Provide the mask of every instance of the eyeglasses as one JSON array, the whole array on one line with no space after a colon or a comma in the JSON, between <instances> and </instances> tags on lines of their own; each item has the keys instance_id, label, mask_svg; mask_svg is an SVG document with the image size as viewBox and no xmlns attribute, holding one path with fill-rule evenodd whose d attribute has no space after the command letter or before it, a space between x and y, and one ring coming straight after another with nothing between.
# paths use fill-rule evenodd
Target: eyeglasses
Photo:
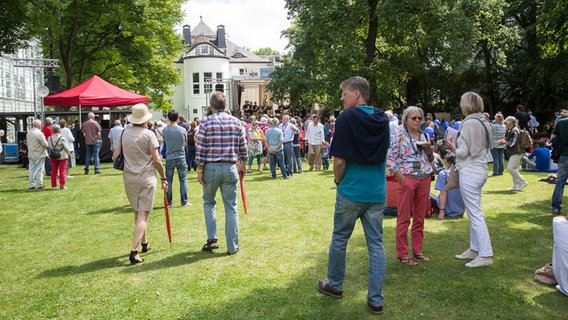
<instances>
[{"instance_id":1,"label":"eyeglasses","mask_svg":"<svg viewBox=\"0 0 568 320\"><path fill-rule=\"evenodd\" d=\"M421 117L410 117L411 120L416 121L422 121L423 118Z\"/></svg>"}]
</instances>

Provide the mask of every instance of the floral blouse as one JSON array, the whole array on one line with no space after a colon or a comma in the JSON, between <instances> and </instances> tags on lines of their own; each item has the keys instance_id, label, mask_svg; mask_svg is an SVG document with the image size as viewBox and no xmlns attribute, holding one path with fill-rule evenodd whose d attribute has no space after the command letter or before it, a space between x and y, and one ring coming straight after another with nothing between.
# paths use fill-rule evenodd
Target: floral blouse
<instances>
[{"instance_id":1,"label":"floral blouse","mask_svg":"<svg viewBox=\"0 0 568 320\"><path fill-rule=\"evenodd\" d=\"M248 156L252 156L261 155L262 153L262 142L264 139L264 134L262 130L260 129L255 130L252 128L250 128L247 133L248 143Z\"/></svg>"},{"instance_id":2,"label":"floral blouse","mask_svg":"<svg viewBox=\"0 0 568 320\"><path fill-rule=\"evenodd\" d=\"M404 175L411 174L429 174L433 172L431 165L428 161L428 157L416 144L417 141L409 134L407 129L403 129L396 133L393 138L387 157L387 169L391 171L393 174L399 171ZM429 140L424 133L420 132L419 137L419 141L424 142L428 142Z\"/></svg>"}]
</instances>

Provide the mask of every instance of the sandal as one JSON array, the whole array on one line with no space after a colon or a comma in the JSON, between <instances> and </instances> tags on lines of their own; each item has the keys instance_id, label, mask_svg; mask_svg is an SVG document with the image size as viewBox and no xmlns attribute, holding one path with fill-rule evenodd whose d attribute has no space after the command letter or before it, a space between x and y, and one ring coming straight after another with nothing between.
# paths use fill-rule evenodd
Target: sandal
<instances>
[{"instance_id":1,"label":"sandal","mask_svg":"<svg viewBox=\"0 0 568 320\"><path fill-rule=\"evenodd\" d=\"M402 264L404 265L415 266L419 264L415 261L407 257L408 258L398 258L398 261Z\"/></svg>"},{"instance_id":2,"label":"sandal","mask_svg":"<svg viewBox=\"0 0 568 320\"><path fill-rule=\"evenodd\" d=\"M430 261L428 257L423 255L424 254L414 254L414 256L415 258L424 262L426 262Z\"/></svg>"},{"instance_id":3,"label":"sandal","mask_svg":"<svg viewBox=\"0 0 568 320\"><path fill-rule=\"evenodd\" d=\"M214 249L218 249L219 247L217 243L217 240L207 240L207 243L203 245L202 250L203 251L210 251Z\"/></svg>"}]
</instances>

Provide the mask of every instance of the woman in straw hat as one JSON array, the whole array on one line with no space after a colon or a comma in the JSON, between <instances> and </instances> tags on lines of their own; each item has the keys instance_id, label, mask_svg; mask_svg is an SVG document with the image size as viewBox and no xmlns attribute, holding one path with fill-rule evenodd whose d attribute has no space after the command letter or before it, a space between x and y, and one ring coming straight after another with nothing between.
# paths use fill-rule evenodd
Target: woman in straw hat
<instances>
[{"instance_id":1,"label":"woman in straw hat","mask_svg":"<svg viewBox=\"0 0 568 320\"><path fill-rule=\"evenodd\" d=\"M124 157L123 181L128 199L135 212L135 223L133 244L129 258L132 264L140 263L144 261L138 254L138 246L142 244L142 252L146 252L150 249L146 235L146 225L149 213L152 210L157 181L155 171L157 170L161 178L161 188L167 191L167 184L161 158L158 150L159 144L154 133L147 129L147 123L152 117L145 104L137 104L132 107L132 114L128 119L132 126L124 131L113 154L113 160L119 156L122 149Z\"/></svg>"}]
</instances>

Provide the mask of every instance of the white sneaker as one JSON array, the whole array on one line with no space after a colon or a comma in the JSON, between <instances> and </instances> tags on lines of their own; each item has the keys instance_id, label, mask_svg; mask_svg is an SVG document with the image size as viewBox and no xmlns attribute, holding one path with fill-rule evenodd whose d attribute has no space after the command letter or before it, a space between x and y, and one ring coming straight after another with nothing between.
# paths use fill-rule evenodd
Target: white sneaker
<instances>
[{"instance_id":1,"label":"white sneaker","mask_svg":"<svg viewBox=\"0 0 568 320\"><path fill-rule=\"evenodd\" d=\"M473 268L491 266L492 264L492 257L481 257L479 256L473 260L472 261L465 264L466 267Z\"/></svg>"},{"instance_id":2,"label":"white sneaker","mask_svg":"<svg viewBox=\"0 0 568 320\"><path fill-rule=\"evenodd\" d=\"M470 249L468 249L459 255L455 255L455 258L461 260L472 260L477 258L478 257L478 253L477 252Z\"/></svg>"},{"instance_id":3,"label":"white sneaker","mask_svg":"<svg viewBox=\"0 0 568 320\"><path fill-rule=\"evenodd\" d=\"M507 191L518 191L518 188L516 187L510 187L512 188L508 188Z\"/></svg>"},{"instance_id":4,"label":"white sneaker","mask_svg":"<svg viewBox=\"0 0 568 320\"><path fill-rule=\"evenodd\" d=\"M525 183L515 189L518 191L519 191L526 187L528 184L526 181Z\"/></svg>"}]
</instances>

